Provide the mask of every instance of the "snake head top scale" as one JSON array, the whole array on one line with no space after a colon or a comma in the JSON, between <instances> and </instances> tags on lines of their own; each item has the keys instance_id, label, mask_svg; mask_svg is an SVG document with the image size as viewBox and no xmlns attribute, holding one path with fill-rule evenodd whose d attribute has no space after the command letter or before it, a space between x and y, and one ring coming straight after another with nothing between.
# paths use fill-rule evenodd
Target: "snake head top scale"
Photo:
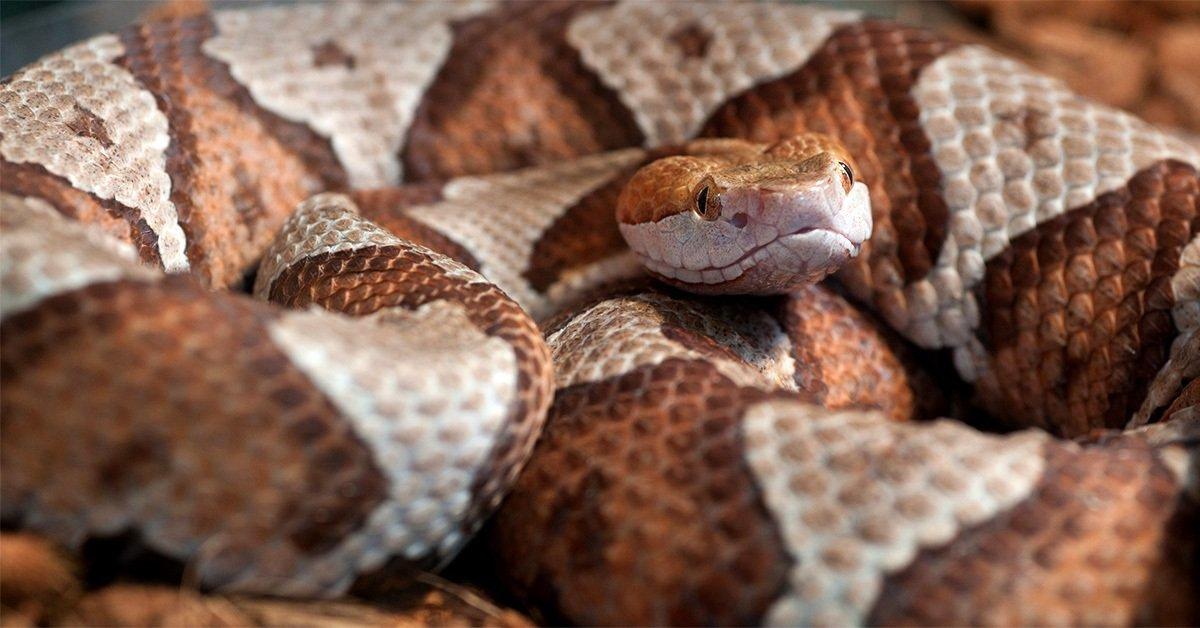
<instances>
[{"instance_id":1,"label":"snake head top scale","mask_svg":"<svg viewBox=\"0 0 1200 628\"><path fill-rule=\"evenodd\" d=\"M635 173L618 198L617 216L621 233L644 266L661 279L695 293L781 294L821 280L857 255L872 229L870 198L866 185L856 178L854 161L838 141L820 134L804 134L770 144L721 139L698 140L686 145L676 154L652 162Z\"/></svg>"}]
</instances>

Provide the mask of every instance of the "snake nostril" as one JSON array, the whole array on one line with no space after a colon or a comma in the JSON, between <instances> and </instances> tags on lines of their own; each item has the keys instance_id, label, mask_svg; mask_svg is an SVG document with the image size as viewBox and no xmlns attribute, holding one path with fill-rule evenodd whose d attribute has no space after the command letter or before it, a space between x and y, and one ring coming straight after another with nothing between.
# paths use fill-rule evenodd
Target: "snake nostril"
<instances>
[{"instance_id":1,"label":"snake nostril","mask_svg":"<svg viewBox=\"0 0 1200 628\"><path fill-rule=\"evenodd\" d=\"M739 212L732 216L730 223L737 228L743 228L747 225L748 221L748 217L746 213Z\"/></svg>"}]
</instances>

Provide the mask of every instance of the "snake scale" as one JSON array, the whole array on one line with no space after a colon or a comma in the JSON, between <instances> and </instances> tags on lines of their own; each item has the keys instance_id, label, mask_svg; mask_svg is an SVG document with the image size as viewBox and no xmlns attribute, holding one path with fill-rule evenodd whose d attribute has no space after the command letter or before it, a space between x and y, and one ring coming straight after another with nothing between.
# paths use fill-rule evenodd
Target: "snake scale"
<instances>
[{"instance_id":1,"label":"snake scale","mask_svg":"<svg viewBox=\"0 0 1200 628\"><path fill-rule=\"evenodd\" d=\"M787 4L459 2L275 6L162 17L81 42L33 63L0 84L0 231L3 521L77 550L88 539L132 532L146 546L185 565L201 588L300 597L338 597L364 576L404 566L444 566L491 516L481 541L512 593L557 620L588 624L1121 623L1194 621L1198 408L1200 400L1200 157L1195 148L1129 115L1095 104L998 53L850 11ZM621 196L643 165L696 149L695 137L761 148L813 133L834 139L848 156L820 165L871 206L872 235L830 281L774 296L694 296L646 278L641 263L678 286L772 283L748 270L783 228L740 214L668 213ZM999 431L937 416L962 410L947 389L960 380ZM740 249L717 252L684 232L706 218ZM817 263L793 250L790 264Z\"/></svg>"}]
</instances>

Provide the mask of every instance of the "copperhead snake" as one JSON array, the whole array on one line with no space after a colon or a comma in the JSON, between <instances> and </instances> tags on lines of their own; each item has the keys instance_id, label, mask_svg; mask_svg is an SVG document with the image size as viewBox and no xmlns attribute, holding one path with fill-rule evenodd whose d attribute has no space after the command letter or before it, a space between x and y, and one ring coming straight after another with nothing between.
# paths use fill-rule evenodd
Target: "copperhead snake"
<instances>
[{"instance_id":1,"label":"copperhead snake","mask_svg":"<svg viewBox=\"0 0 1200 628\"><path fill-rule=\"evenodd\" d=\"M131 531L152 549L185 564L200 587L300 597L341 596L362 576L401 565L444 566L495 512L482 541L514 594L559 620L585 624L1116 623L1188 621L1198 488L1195 428L1200 397L1200 156L1193 147L1127 114L1094 104L991 50L842 10L771 4L460 3L274 6L154 20L79 43L21 70L0 85L2 507L4 521L75 549L89 538ZM729 169L655 192L629 192L686 152L745 164L788 143L814 143L775 185L743 188ZM938 414L954 409L941 395L954 377L1007 433L988 433ZM691 296L645 279L644 263L655 277L696 292L779 293L783 296ZM791 222L799 206L869 208ZM810 285L838 265L832 284Z\"/></svg>"}]
</instances>

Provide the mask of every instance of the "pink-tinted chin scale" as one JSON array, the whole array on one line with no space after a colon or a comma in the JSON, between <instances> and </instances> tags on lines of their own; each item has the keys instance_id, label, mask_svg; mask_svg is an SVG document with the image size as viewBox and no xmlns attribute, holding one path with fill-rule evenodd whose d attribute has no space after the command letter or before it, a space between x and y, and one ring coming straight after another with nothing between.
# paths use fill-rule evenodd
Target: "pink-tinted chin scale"
<instances>
[{"instance_id":1,"label":"pink-tinted chin scale","mask_svg":"<svg viewBox=\"0 0 1200 628\"><path fill-rule=\"evenodd\" d=\"M739 294L764 295L789 293L818 282L839 269L860 252L861 244L855 245L842 234L822 229L818 229L781 237L758 249L746 260L749 265L744 270L735 266L722 269L705 269L698 272L665 268L651 260L643 260L644 266L658 279L691 292L701 294ZM721 273L719 280L716 273Z\"/></svg>"}]
</instances>

